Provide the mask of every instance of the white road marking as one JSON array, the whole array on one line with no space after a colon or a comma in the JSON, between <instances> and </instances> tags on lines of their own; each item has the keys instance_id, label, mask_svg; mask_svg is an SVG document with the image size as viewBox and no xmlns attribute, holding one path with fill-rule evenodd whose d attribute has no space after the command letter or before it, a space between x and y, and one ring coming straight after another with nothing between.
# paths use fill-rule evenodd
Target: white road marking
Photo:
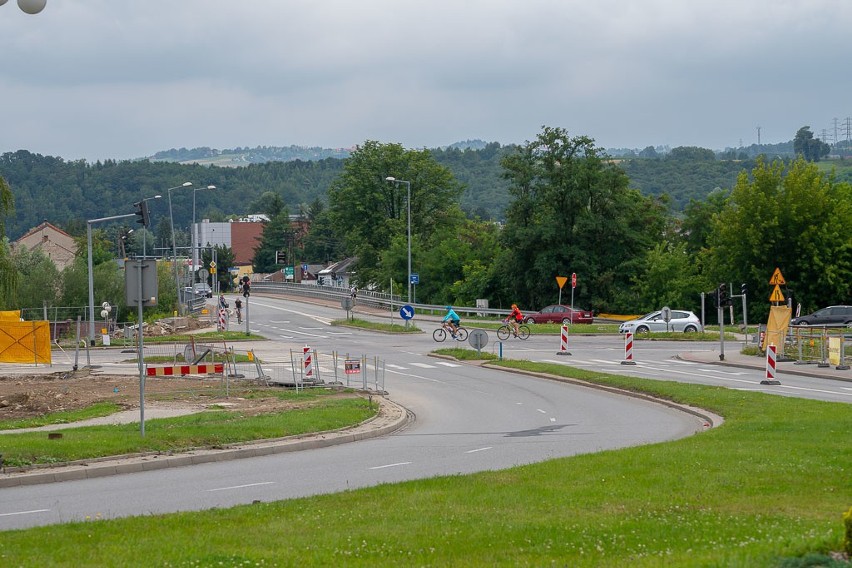
<instances>
[{"instance_id":1,"label":"white road marking","mask_svg":"<svg viewBox=\"0 0 852 568\"><path fill-rule=\"evenodd\" d=\"M461 364L457 364L448 362L439 362L441 361L435 363L438 365L441 365L449 367L459 367L460 365Z\"/></svg>"},{"instance_id":2,"label":"white road marking","mask_svg":"<svg viewBox=\"0 0 852 568\"><path fill-rule=\"evenodd\" d=\"M540 409L535 409L540 413L545 414L548 412L544 410L539 408Z\"/></svg>"},{"instance_id":3,"label":"white road marking","mask_svg":"<svg viewBox=\"0 0 852 568\"><path fill-rule=\"evenodd\" d=\"M386 363L385 366L390 368L402 370L406 370L408 368L394 364Z\"/></svg>"},{"instance_id":4,"label":"white road marking","mask_svg":"<svg viewBox=\"0 0 852 568\"><path fill-rule=\"evenodd\" d=\"M387 468L400 466L407 465L411 464L413 462L401 462L397 463L378 466L367 468L370 470L375 470Z\"/></svg>"},{"instance_id":5,"label":"white road marking","mask_svg":"<svg viewBox=\"0 0 852 568\"><path fill-rule=\"evenodd\" d=\"M261 483L256 483L241 485L225 487L211 489L205 490L208 492L224 491L229 490L239 489L258 486L271 485L276 483L274 482L259 482Z\"/></svg>"},{"instance_id":6,"label":"white road marking","mask_svg":"<svg viewBox=\"0 0 852 568\"><path fill-rule=\"evenodd\" d=\"M420 367L421 368L432 369L437 368L433 365L423 363L419 363L415 362L416 363L411 363L412 366Z\"/></svg>"},{"instance_id":7,"label":"white road marking","mask_svg":"<svg viewBox=\"0 0 852 568\"><path fill-rule=\"evenodd\" d=\"M34 514L38 513L49 512L51 509L39 509L37 510L21 511L6 513L0 513L0 517L20 515Z\"/></svg>"},{"instance_id":8,"label":"white road marking","mask_svg":"<svg viewBox=\"0 0 852 568\"><path fill-rule=\"evenodd\" d=\"M489 450L494 448L492 447L482 447L484 448L473 449L475 450L470 450L464 453L470 454L474 453Z\"/></svg>"}]
</instances>

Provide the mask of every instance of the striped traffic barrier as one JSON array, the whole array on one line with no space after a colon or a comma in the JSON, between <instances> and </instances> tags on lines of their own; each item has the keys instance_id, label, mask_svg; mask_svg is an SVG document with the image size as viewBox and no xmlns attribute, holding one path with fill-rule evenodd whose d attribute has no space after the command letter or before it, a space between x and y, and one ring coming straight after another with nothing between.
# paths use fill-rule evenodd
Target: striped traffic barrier
<instances>
[{"instance_id":1,"label":"striped traffic barrier","mask_svg":"<svg viewBox=\"0 0 852 568\"><path fill-rule=\"evenodd\" d=\"M625 332L625 359L621 361L621 365L634 365L636 364L633 358L633 333L629 332Z\"/></svg>"},{"instance_id":2,"label":"striped traffic barrier","mask_svg":"<svg viewBox=\"0 0 852 568\"><path fill-rule=\"evenodd\" d=\"M226 328L226 309L219 309L217 327L217 331L224 331Z\"/></svg>"},{"instance_id":3,"label":"striped traffic barrier","mask_svg":"<svg viewBox=\"0 0 852 568\"><path fill-rule=\"evenodd\" d=\"M767 345L766 358L766 378L760 382L760 384L773 385L781 385L780 381L776 379L777 349L774 344Z\"/></svg>"},{"instance_id":4,"label":"striped traffic barrier","mask_svg":"<svg viewBox=\"0 0 852 568\"><path fill-rule=\"evenodd\" d=\"M305 345L303 349L304 371L304 378L313 378L313 367L312 358L309 346Z\"/></svg>"},{"instance_id":5,"label":"striped traffic barrier","mask_svg":"<svg viewBox=\"0 0 852 568\"><path fill-rule=\"evenodd\" d=\"M173 376L190 375L207 374L224 373L224 363L214 363L212 364L190 365L167 366L157 367L148 366L146 372L147 376Z\"/></svg>"},{"instance_id":6,"label":"striped traffic barrier","mask_svg":"<svg viewBox=\"0 0 852 568\"><path fill-rule=\"evenodd\" d=\"M556 355L572 355L568 350L568 326L564 324L561 328L561 335L560 350Z\"/></svg>"}]
</instances>

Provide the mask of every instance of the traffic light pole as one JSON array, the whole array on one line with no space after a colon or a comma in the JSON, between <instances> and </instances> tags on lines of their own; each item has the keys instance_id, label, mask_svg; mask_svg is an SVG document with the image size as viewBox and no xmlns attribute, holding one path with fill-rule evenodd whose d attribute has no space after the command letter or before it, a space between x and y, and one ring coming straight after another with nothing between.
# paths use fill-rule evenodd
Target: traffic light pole
<instances>
[{"instance_id":1,"label":"traffic light pole","mask_svg":"<svg viewBox=\"0 0 852 568\"><path fill-rule=\"evenodd\" d=\"M87 220L87 260L88 276L89 324L89 335L90 347L95 345L94 303L93 281L92 238L92 224L102 222L138 216L135 212L130 214L120 215L94 219Z\"/></svg>"}]
</instances>

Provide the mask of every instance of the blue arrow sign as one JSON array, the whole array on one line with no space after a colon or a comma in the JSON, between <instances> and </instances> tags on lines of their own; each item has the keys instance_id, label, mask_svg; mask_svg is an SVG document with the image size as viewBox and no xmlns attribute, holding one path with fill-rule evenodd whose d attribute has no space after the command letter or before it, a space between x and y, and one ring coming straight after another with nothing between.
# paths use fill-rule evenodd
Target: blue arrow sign
<instances>
[{"instance_id":1,"label":"blue arrow sign","mask_svg":"<svg viewBox=\"0 0 852 568\"><path fill-rule=\"evenodd\" d=\"M412 306L408 305L404 305L400 310L400 316L405 320L411 320L414 316L414 310Z\"/></svg>"}]
</instances>

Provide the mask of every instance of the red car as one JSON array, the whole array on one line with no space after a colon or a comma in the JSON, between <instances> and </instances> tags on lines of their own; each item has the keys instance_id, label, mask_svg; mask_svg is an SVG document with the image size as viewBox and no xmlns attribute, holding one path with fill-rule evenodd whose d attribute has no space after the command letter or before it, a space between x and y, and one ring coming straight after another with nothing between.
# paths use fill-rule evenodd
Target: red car
<instances>
[{"instance_id":1,"label":"red car","mask_svg":"<svg viewBox=\"0 0 852 568\"><path fill-rule=\"evenodd\" d=\"M529 324L536 323L586 324L593 324L593 316L592 311L576 308L572 311L571 306L561 305L550 305L537 312L525 314L524 321Z\"/></svg>"}]
</instances>

